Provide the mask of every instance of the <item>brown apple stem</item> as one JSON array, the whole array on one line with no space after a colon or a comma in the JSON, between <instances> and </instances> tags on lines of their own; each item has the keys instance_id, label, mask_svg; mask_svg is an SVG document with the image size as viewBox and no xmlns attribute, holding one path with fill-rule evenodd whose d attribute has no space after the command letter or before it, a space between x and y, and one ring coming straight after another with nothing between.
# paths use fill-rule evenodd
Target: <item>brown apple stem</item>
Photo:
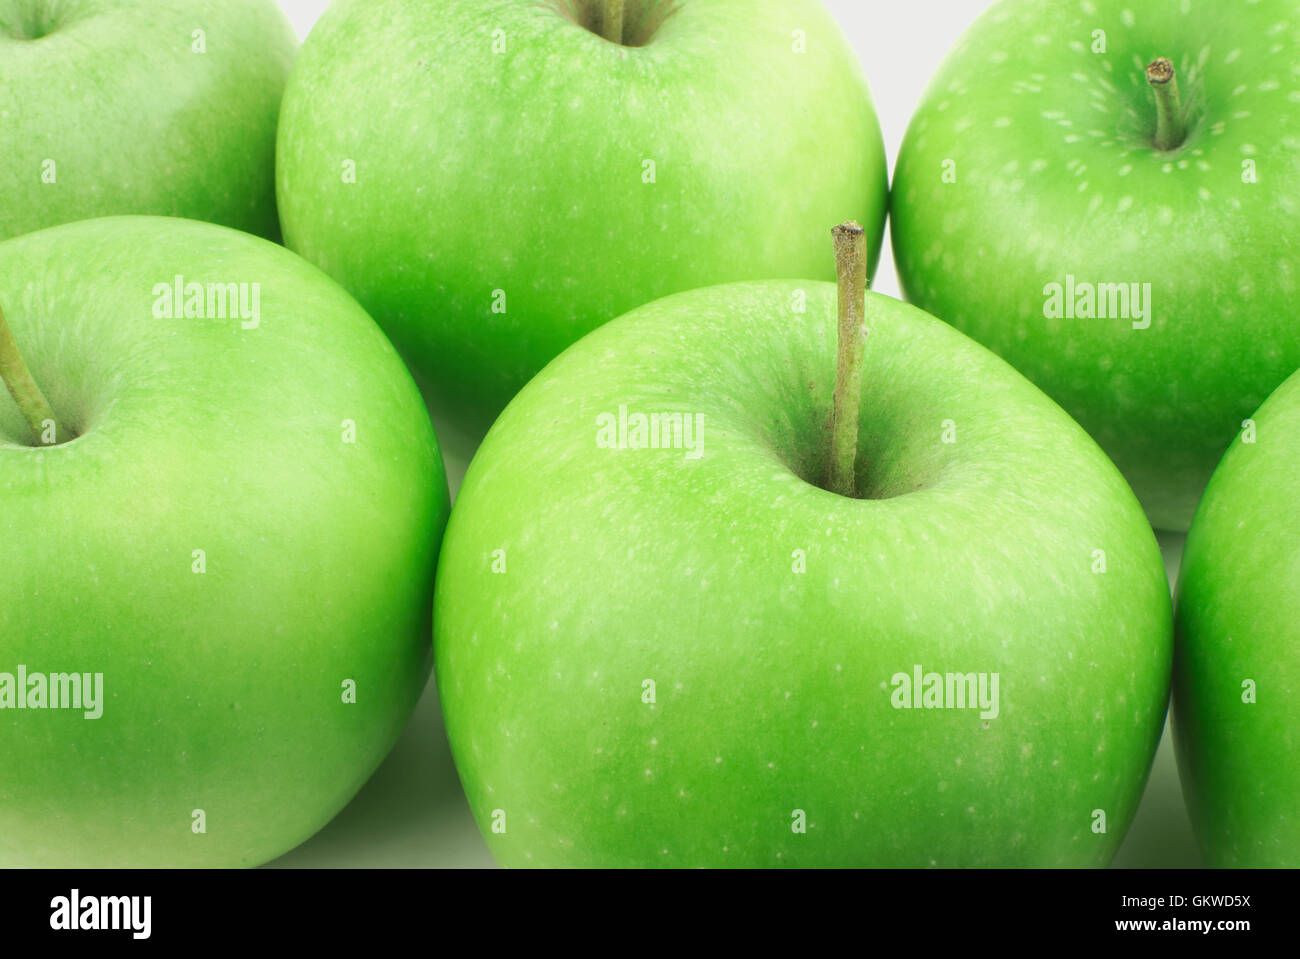
<instances>
[{"instance_id":1,"label":"brown apple stem","mask_svg":"<svg viewBox=\"0 0 1300 959\"><path fill-rule=\"evenodd\" d=\"M831 432L831 453L828 486L830 491L849 497L856 496L856 471L863 364L867 331L864 324L867 277L867 246L864 228L855 221L834 228L833 232L838 278L838 359Z\"/></svg>"},{"instance_id":2,"label":"brown apple stem","mask_svg":"<svg viewBox=\"0 0 1300 959\"><path fill-rule=\"evenodd\" d=\"M0 376L30 427L38 445L44 445L41 438L52 428L57 443L60 433L52 408L31 375L22 357L2 309L0 309Z\"/></svg>"},{"instance_id":3,"label":"brown apple stem","mask_svg":"<svg viewBox=\"0 0 1300 959\"><path fill-rule=\"evenodd\" d=\"M623 43L625 0L604 0L603 31L604 38L612 43L619 44Z\"/></svg>"},{"instance_id":4,"label":"brown apple stem","mask_svg":"<svg viewBox=\"0 0 1300 959\"><path fill-rule=\"evenodd\" d=\"M1187 137L1186 120L1183 109L1176 72L1173 64L1168 58L1160 57L1147 66L1147 79L1155 94L1157 113L1157 128L1155 143L1156 148L1163 151L1170 151L1182 146Z\"/></svg>"}]
</instances>

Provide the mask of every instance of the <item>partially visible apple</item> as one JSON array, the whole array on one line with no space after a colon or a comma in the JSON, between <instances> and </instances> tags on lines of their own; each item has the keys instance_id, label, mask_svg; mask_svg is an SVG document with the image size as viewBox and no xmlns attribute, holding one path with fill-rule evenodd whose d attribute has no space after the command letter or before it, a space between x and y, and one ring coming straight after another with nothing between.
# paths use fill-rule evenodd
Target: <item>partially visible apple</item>
<instances>
[{"instance_id":1,"label":"partially visible apple","mask_svg":"<svg viewBox=\"0 0 1300 959\"><path fill-rule=\"evenodd\" d=\"M428 623L435 558L449 503L437 446L418 392L392 347L355 301L315 268L270 242L207 224L159 218L112 218L61 226L0 244L0 373L19 401L0 395L0 866L255 865L281 854L313 834L350 800L393 745L424 686L431 658Z\"/></svg>"},{"instance_id":2,"label":"partially visible apple","mask_svg":"<svg viewBox=\"0 0 1300 959\"><path fill-rule=\"evenodd\" d=\"M1212 867L1300 867L1300 374L1293 375L1244 426L1210 483L1188 536L1178 587L1174 707L1176 742L1185 798L1205 856Z\"/></svg>"},{"instance_id":3,"label":"partially visible apple","mask_svg":"<svg viewBox=\"0 0 1300 959\"><path fill-rule=\"evenodd\" d=\"M279 235L274 192L274 146L280 100L298 40L274 0L0 0L0 240L65 222L118 214L155 214L206 220L273 238Z\"/></svg>"},{"instance_id":4,"label":"partially visible apple","mask_svg":"<svg viewBox=\"0 0 1300 959\"><path fill-rule=\"evenodd\" d=\"M1136 809L1164 721L1172 645L1169 590L1154 536L1129 488L1095 443L1049 399L993 354L916 309L873 293L865 300L865 363L861 362L863 306L842 310L840 342L852 343L837 370L836 288L824 283L769 282L723 286L662 299L592 333L553 362L508 406L471 465L443 542L435 604L435 671L454 755L473 810L497 860L510 865L1040 865L1105 865L1114 854Z\"/></svg>"},{"instance_id":5,"label":"partially visible apple","mask_svg":"<svg viewBox=\"0 0 1300 959\"><path fill-rule=\"evenodd\" d=\"M555 355L594 327L659 296L726 281L790 277L833 278L825 253L824 228L849 213L866 224L876 250L887 207L887 172L881 135L861 65L830 13L816 0L627 0L617 25L602 0L334 1L309 36L286 90L279 140L278 189L286 242L352 291L398 345L427 394L443 441L470 452L507 401Z\"/></svg>"},{"instance_id":6,"label":"partially visible apple","mask_svg":"<svg viewBox=\"0 0 1300 959\"><path fill-rule=\"evenodd\" d=\"M935 77L907 132L895 176L892 225L897 264L908 299L994 349L1053 397L1084 426L1126 474L1156 527L1184 531L1214 468L1239 425L1300 363L1300 242L1300 18L1295 0L1144 0L1001 0L975 23Z\"/></svg>"}]
</instances>

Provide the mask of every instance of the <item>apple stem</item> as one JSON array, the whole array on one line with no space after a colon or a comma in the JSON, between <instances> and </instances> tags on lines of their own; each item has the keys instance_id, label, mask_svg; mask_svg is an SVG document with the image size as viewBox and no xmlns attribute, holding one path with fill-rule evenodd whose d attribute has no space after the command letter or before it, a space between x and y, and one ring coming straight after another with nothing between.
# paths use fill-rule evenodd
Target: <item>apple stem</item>
<instances>
[{"instance_id":1,"label":"apple stem","mask_svg":"<svg viewBox=\"0 0 1300 959\"><path fill-rule=\"evenodd\" d=\"M22 357L2 309L0 309L0 376L30 427L39 445L42 437L52 425L56 443L60 433L52 408L31 375Z\"/></svg>"},{"instance_id":2,"label":"apple stem","mask_svg":"<svg viewBox=\"0 0 1300 959\"><path fill-rule=\"evenodd\" d=\"M838 279L838 359L831 432L831 454L828 487L830 491L848 497L856 496L856 470L864 351L868 332L864 324L867 283L867 242L864 228L856 222L848 222L835 228L833 232Z\"/></svg>"},{"instance_id":3,"label":"apple stem","mask_svg":"<svg viewBox=\"0 0 1300 959\"><path fill-rule=\"evenodd\" d=\"M1185 142L1187 134L1186 125L1175 67L1169 59L1162 57L1152 62L1147 68L1147 79L1155 94L1157 110L1157 128L1155 143L1157 150L1168 151L1176 149Z\"/></svg>"},{"instance_id":4,"label":"apple stem","mask_svg":"<svg viewBox=\"0 0 1300 959\"><path fill-rule=\"evenodd\" d=\"M623 41L625 0L604 0L603 37L610 42L621 45Z\"/></svg>"}]
</instances>

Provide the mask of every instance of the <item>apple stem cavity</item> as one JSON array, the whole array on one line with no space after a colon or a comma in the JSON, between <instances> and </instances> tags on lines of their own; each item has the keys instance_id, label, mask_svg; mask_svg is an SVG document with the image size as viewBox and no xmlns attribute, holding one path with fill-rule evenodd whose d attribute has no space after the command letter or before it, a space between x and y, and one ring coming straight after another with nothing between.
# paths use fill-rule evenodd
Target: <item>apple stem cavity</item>
<instances>
[{"instance_id":1,"label":"apple stem cavity","mask_svg":"<svg viewBox=\"0 0 1300 959\"><path fill-rule=\"evenodd\" d=\"M622 45L623 41L625 15L625 0L604 0L604 12L602 24L602 36L611 43Z\"/></svg>"},{"instance_id":2,"label":"apple stem cavity","mask_svg":"<svg viewBox=\"0 0 1300 959\"><path fill-rule=\"evenodd\" d=\"M837 370L831 426L831 449L828 484L829 491L848 497L856 497L856 471L864 352L868 332L864 324L867 283L867 244L865 230L860 224L851 221L835 228L833 232L838 281L838 346Z\"/></svg>"},{"instance_id":3,"label":"apple stem cavity","mask_svg":"<svg viewBox=\"0 0 1300 959\"><path fill-rule=\"evenodd\" d=\"M38 445L47 445L41 438L51 435L57 443L62 435L49 402L34 380L22 357L2 309L0 309L0 375L22 414L30 426Z\"/></svg>"},{"instance_id":4,"label":"apple stem cavity","mask_svg":"<svg viewBox=\"0 0 1300 959\"><path fill-rule=\"evenodd\" d=\"M1182 146L1187 136L1186 119L1183 110L1175 66L1168 58L1160 57L1147 66L1147 79L1155 94L1157 110L1157 128L1154 146L1161 151L1172 151Z\"/></svg>"}]
</instances>

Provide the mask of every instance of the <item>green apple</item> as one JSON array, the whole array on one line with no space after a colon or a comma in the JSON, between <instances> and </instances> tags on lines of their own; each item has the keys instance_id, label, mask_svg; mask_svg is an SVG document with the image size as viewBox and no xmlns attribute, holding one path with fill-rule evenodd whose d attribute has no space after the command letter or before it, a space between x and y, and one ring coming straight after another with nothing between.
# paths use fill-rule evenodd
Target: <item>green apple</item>
<instances>
[{"instance_id":1,"label":"green apple","mask_svg":"<svg viewBox=\"0 0 1300 959\"><path fill-rule=\"evenodd\" d=\"M0 244L0 305L9 321L0 334L0 371L18 402L0 395L0 866L252 865L271 859L309 837L349 801L393 745L423 688L431 660L429 619L435 558L449 504L438 448L418 391L391 345L355 301L318 270L277 245L223 228L175 219L127 217L87 221L33 233Z\"/></svg>"},{"instance_id":2,"label":"green apple","mask_svg":"<svg viewBox=\"0 0 1300 959\"><path fill-rule=\"evenodd\" d=\"M279 233L274 191L274 147L279 104L298 41L275 0L0 0L0 240L70 221L121 214L156 214L205 220L275 238Z\"/></svg>"},{"instance_id":3,"label":"green apple","mask_svg":"<svg viewBox=\"0 0 1300 959\"><path fill-rule=\"evenodd\" d=\"M278 150L278 194L287 243L351 290L395 341L426 391L442 439L459 451L472 450L506 402L555 355L593 328L651 299L713 283L788 277L833 278L825 257L825 225L853 214L879 239L887 207L887 171L880 131L861 65L821 0L631 0L607 5L623 19L606 15L606 0L430 0L335 0L309 36L286 89Z\"/></svg>"},{"instance_id":4,"label":"green apple","mask_svg":"<svg viewBox=\"0 0 1300 959\"><path fill-rule=\"evenodd\" d=\"M1001 359L919 310L871 293L859 402L836 381L836 290L830 284L773 281L730 285L666 297L592 333L553 362L509 405L472 462L444 540L435 599L435 672L454 754L472 808L497 860L510 865L1104 865L1113 855L1136 808L1163 725L1172 650L1170 598L1159 550L1138 503L1116 469L1080 427ZM827 467L853 446L848 472Z\"/></svg>"},{"instance_id":5,"label":"green apple","mask_svg":"<svg viewBox=\"0 0 1300 959\"><path fill-rule=\"evenodd\" d=\"M1188 536L1178 588L1174 705L1176 741L1184 794L1204 854L1212 867L1300 867L1300 629L1300 373L1287 380L1244 427L1211 480Z\"/></svg>"},{"instance_id":6,"label":"green apple","mask_svg":"<svg viewBox=\"0 0 1300 959\"><path fill-rule=\"evenodd\" d=\"M908 298L998 352L1055 399L1091 433L1126 475L1157 528L1184 531L1215 466L1241 423L1300 363L1300 252L1295 225L1300 215L1300 24L1294 0L1058 0L1002 0L977 21L935 77L911 124L898 161L893 198L893 237L898 270Z\"/></svg>"}]
</instances>

